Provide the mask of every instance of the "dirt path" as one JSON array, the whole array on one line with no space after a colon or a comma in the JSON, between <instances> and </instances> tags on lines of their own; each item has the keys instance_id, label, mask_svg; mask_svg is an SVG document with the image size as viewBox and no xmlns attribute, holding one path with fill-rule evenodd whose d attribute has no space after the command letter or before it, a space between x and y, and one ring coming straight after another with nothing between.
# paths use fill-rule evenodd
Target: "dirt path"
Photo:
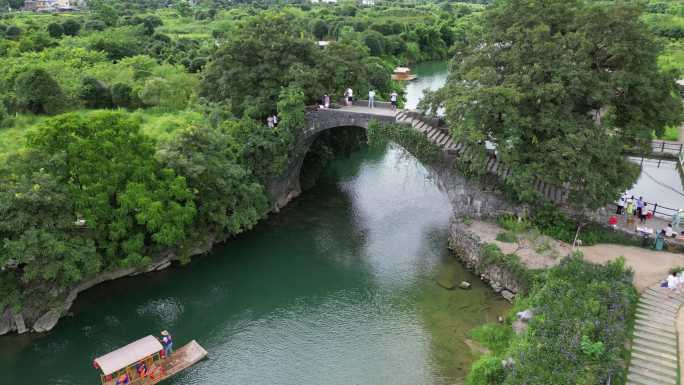
<instances>
[{"instance_id":1,"label":"dirt path","mask_svg":"<svg viewBox=\"0 0 684 385\"><path fill-rule=\"evenodd\" d=\"M665 252L636 247L611 244L594 245L576 248L583 253L586 260L597 263L603 263L614 260L621 256L625 258L626 264L635 271L635 287L641 292L647 287L665 279L670 269L674 267L684 267L684 254ZM475 221L468 227L480 236L483 241L496 244L505 253L516 253L529 268L542 268L556 265L561 257L569 254L573 251L570 245L544 236L534 235L521 239L517 242L501 242L496 240L496 236L505 230L496 224L482 221Z\"/></svg>"}]
</instances>

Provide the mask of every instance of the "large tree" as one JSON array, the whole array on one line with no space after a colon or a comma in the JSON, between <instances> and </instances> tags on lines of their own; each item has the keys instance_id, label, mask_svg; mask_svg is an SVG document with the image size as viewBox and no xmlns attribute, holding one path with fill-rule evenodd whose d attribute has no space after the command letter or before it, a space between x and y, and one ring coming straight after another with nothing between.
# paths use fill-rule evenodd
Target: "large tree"
<instances>
[{"instance_id":1,"label":"large tree","mask_svg":"<svg viewBox=\"0 0 684 385\"><path fill-rule=\"evenodd\" d=\"M312 38L307 36L306 23L292 12L267 11L245 20L233 34L220 47L205 70L203 92L211 101L229 101L233 112L239 116L249 107L254 107L263 114L274 112L281 88L287 85L289 72L293 66L301 66L315 78L315 66L319 64L320 52Z\"/></svg>"},{"instance_id":2,"label":"large tree","mask_svg":"<svg viewBox=\"0 0 684 385\"><path fill-rule=\"evenodd\" d=\"M583 0L501 0L485 11L479 39L466 39L467 43L459 48L451 66L452 72L444 92L448 119L455 135L474 146L486 140L496 143L497 154L514 169L509 182L523 200L540 199L533 186L538 178L552 185L569 187L570 202L578 208L594 208L609 202L636 180L637 172L622 155L625 146L647 146L653 131L660 132L666 124L675 124L680 116L681 104L675 96L673 75L659 72L656 61L660 48L639 19L641 9L632 3L614 2L591 3ZM481 169L485 159L483 145L474 165Z\"/></svg>"},{"instance_id":3,"label":"large tree","mask_svg":"<svg viewBox=\"0 0 684 385\"><path fill-rule=\"evenodd\" d=\"M268 201L262 187L245 167L241 166L233 148L235 144L231 142L232 138L224 129L202 126L192 126L182 132L159 152L165 164L187 179L188 187L196 191L196 204L198 212L192 227L195 238L214 236L220 239L238 234L254 226L268 210Z\"/></svg>"},{"instance_id":4,"label":"large tree","mask_svg":"<svg viewBox=\"0 0 684 385\"><path fill-rule=\"evenodd\" d=\"M49 120L42 124L37 131L31 133L28 142L28 148L50 156L63 156L67 162L52 170L68 187L69 198L73 200L73 210L85 223L98 248L106 258L108 265L127 266L146 263L154 255L167 248L183 246L187 236L188 227L195 216L194 193L187 187L185 178L176 175L172 169L162 169L154 156L155 152L153 141L142 133L138 122L122 113L101 111L85 115L65 114Z\"/></svg>"}]
</instances>

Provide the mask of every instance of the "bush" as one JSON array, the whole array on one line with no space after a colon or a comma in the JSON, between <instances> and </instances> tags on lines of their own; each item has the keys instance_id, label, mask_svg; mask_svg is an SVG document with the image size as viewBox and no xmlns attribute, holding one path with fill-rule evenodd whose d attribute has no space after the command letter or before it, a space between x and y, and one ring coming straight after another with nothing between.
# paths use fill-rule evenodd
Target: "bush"
<instances>
[{"instance_id":1,"label":"bush","mask_svg":"<svg viewBox=\"0 0 684 385\"><path fill-rule=\"evenodd\" d=\"M508 231L507 231L499 233L496 237L496 240L501 242L512 243L517 242L517 237L515 233Z\"/></svg>"},{"instance_id":2,"label":"bush","mask_svg":"<svg viewBox=\"0 0 684 385\"><path fill-rule=\"evenodd\" d=\"M62 25L63 30L65 35L72 36L77 36L79 33L81 28L81 24L77 21L72 19L67 19Z\"/></svg>"},{"instance_id":3,"label":"bush","mask_svg":"<svg viewBox=\"0 0 684 385\"><path fill-rule=\"evenodd\" d=\"M466 382L471 385L492 384L512 385L525 383L529 385L554 384L606 384L609 377L614 384L624 383L627 352L626 342L629 337L629 328L637 300L637 293L632 285L633 273L626 268L622 259L602 265L588 263L578 254L566 258L558 265L548 270L533 284L528 296L518 300L535 309L535 317L530 321L527 333L511 336L507 346L503 347L507 336L498 325L476 329L472 334L491 346L494 353L484 357L474 364ZM515 363L514 370L502 370L501 357L511 357Z\"/></svg>"},{"instance_id":4,"label":"bush","mask_svg":"<svg viewBox=\"0 0 684 385\"><path fill-rule=\"evenodd\" d=\"M87 76L82 79L80 91L79 95L80 97L88 108L110 108L112 105L112 96L108 87L97 79L91 76Z\"/></svg>"},{"instance_id":5,"label":"bush","mask_svg":"<svg viewBox=\"0 0 684 385\"><path fill-rule=\"evenodd\" d=\"M474 363L466 379L466 385L500 385L505 378L505 371L504 371L501 358L487 355Z\"/></svg>"},{"instance_id":6,"label":"bush","mask_svg":"<svg viewBox=\"0 0 684 385\"><path fill-rule=\"evenodd\" d=\"M64 30L62 25L58 23L54 22L52 23L51 23L47 26L47 30L51 38L59 38L64 34Z\"/></svg>"},{"instance_id":7,"label":"bush","mask_svg":"<svg viewBox=\"0 0 684 385\"><path fill-rule=\"evenodd\" d=\"M10 27L9 25L5 31L5 36L7 39L14 40L18 40L22 33L22 31L19 27L12 25Z\"/></svg>"},{"instance_id":8,"label":"bush","mask_svg":"<svg viewBox=\"0 0 684 385\"><path fill-rule=\"evenodd\" d=\"M138 99L130 86L124 83L117 83L112 86L111 91L112 104L116 107L132 109L138 107L140 103Z\"/></svg>"},{"instance_id":9,"label":"bush","mask_svg":"<svg viewBox=\"0 0 684 385\"><path fill-rule=\"evenodd\" d=\"M54 114L60 111L63 105L62 99L63 95L60 85L56 82L48 72L42 69L31 69L18 76L15 82L15 92L19 108L25 111L31 112L35 114Z\"/></svg>"},{"instance_id":10,"label":"bush","mask_svg":"<svg viewBox=\"0 0 684 385\"><path fill-rule=\"evenodd\" d=\"M515 233L519 233L528 230L531 226L529 222L525 219L521 218L511 215L505 215L497 218L497 223L506 230Z\"/></svg>"}]
</instances>

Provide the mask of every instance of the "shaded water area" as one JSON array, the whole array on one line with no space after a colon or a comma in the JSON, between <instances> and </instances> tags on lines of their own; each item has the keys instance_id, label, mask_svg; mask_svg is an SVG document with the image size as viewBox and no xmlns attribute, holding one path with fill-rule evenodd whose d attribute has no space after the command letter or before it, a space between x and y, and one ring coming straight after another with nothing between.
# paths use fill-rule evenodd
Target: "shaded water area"
<instances>
[{"instance_id":1,"label":"shaded water area","mask_svg":"<svg viewBox=\"0 0 684 385\"><path fill-rule=\"evenodd\" d=\"M411 68L411 73L418 75L417 79L406 83L406 99L405 108L410 109L416 109L418 103L423 95L423 90L427 89L432 90L436 90L440 88L446 83L448 63L445 61L432 61L418 64Z\"/></svg>"},{"instance_id":2,"label":"shaded water area","mask_svg":"<svg viewBox=\"0 0 684 385\"><path fill-rule=\"evenodd\" d=\"M0 384L25 385L90 385L99 383L98 372L90 366L92 359L140 337L168 329L174 334L177 347L194 338L210 353L208 358L164 384L299 384L460 384L474 357L464 340L469 329L502 315L509 306L459 265L447 250L447 230L451 209L444 193L440 192L423 166L397 146L391 145L384 149L362 149L343 159L336 159L324 171L318 184L254 230L215 248L208 256L197 258L187 266L177 266L161 272L105 283L80 295L70 317L66 318L49 334L0 337ZM445 290L436 284L436 279L473 280L473 290Z\"/></svg>"}]
</instances>

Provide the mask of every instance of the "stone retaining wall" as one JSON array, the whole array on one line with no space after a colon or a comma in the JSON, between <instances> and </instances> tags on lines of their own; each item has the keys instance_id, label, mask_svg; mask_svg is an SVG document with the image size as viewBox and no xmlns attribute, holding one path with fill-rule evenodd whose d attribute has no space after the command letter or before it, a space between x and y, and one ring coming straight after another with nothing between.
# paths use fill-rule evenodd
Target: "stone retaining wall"
<instances>
[{"instance_id":1,"label":"stone retaining wall","mask_svg":"<svg viewBox=\"0 0 684 385\"><path fill-rule=\"evenodd\" d=\"M503 266L483 264L483 247L488 244L481 240L478 235L469 230L468 226L457 220L452 220L450 226L449 247L463 264L483 281L489 284L494 291L500 294L509 301L512 301L516 294L524 289L518 277Z\"/></svg>"}]
</instances>

